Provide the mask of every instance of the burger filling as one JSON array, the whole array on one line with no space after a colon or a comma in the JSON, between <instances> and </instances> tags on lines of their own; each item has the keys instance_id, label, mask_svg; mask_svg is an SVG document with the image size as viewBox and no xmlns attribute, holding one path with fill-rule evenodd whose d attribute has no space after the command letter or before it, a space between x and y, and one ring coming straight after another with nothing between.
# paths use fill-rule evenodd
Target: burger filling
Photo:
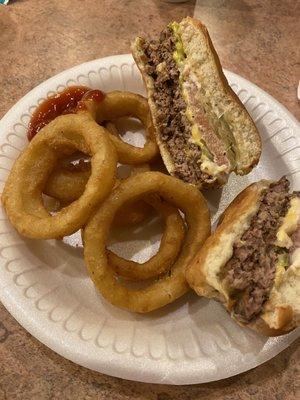
<instances>
[{"instance_id":1,"label":"burger filling","mask_svg":"<svg viewBox=\"0 0 300 400\"><path fill-rule=\"evenodd\" d=\"M183 97L182 92L178 65L185 57L182 45L179 50L178 36L174 35L172 28L168 26L160 35L159 40L144 41L140 44L146 59L146 72L153 80L153 90L152 99L156 106L156 124L160 133L160 138L171 155L175 168L175 175L186 182L196 184L215 181L219 174L222 181L225 175L224 171L230 167L223 145L207 124L203 110L198 109L194 116L195 122L191 123L191 111L187 109L186 103ZM203 141L199 141L196 134L197 126L196 121L201 128L207 129L207 137L210 141L212 153ZM180 61L178 58L180 52Z\"/></svg>"},{"instance_id":2,"label":"burger filling","mask_svg":"<svg viewBox=\"0 0 300 400\"><path fill-rule=\"evenodd\" d=\"M258 212L252 219L249 229L243 235L234 245L232 257L225 266L221 273L221 277L223 284L228 290L230 297L232 310L236 318L243 322L249 322L253 319L261 312L265 302L268 298L269 294L274 282L276 270L278 263L286 269L289 265L289 249L277 245L277 233L282 221L288 210L293 195L289 195L289 183L285 177L270 186L262 195Z\"/></svg>"},{"instance_id":3,"label":"burger filling","mask_svg":"<svg viewBox=\"0 0 300 400\"><path fill-rule=\"evenodd\" d=\"M147 58L146 74L150 75L154 82L154 86L153 99L156 104L157 110L156 121L160 134L162 140L171 154L175 165L175 175L189 183L198 183L204 178L197 162L201 156L201 150L197 145L188 142L191 136L191 126L186 116L186 105L182 97L179 82L179 71L173 56L175 49L175 42L171 31L167 27L160 35L159 40L145 41L143 45L143 50Z\"/></svg>"}]
</instances>

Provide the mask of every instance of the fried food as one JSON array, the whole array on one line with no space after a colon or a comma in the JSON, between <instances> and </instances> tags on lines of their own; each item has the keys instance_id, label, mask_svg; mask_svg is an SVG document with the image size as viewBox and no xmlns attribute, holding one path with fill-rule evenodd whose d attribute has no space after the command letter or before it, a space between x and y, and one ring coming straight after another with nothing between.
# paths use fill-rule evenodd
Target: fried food
<instances>
[{"instance_id":1,"label":"fried food","mask_svg":"<svg viewBox=\"0 0 300 400\"><path fill-rule=\"evenodd\" d=\"M117 156L114 148L107 136L105 130L101 127L87 114L71 114L58 117L43 128L32 140L14 164L6 183L2 196L2 201L10 221L20 234L30 238L43 239L57 238L74 233L82 227L95 209L111 191L115 183L115 179L117 163ZM42 195L43 189L51 171L56 167L59 158L63 158L73 154L76 149L91 156L91 175L81 196L75 201L52 216L48 212L43 204Z\"/></svg>"},{"instance_id":2,"label":"fried food","mask_svg":"<svg viewBox=\"0 0 300 400\"><path fill-rule=\"evenodd\" d=\"M43 192L47 195L56 199L63 205L69 204L78 199L84 192L87 183L90 177L91 173L91 167L90 162L86 162L78 165L78 167L71 164L67 166L58 165L50 175L47 181Z\"/></svg>"},{"instance_id":3,"label":"fried food","mask_svg":"<svg viewBox=\"0 0 300 400\"><path fill-rule=\"evenodd\" d=\"M142 222L151 215L152 211L153 211L152 207L143 200L139 200L132 202L128 203L118 210L115 216L113 223L113 227L122 227L137 224Z\"/></svg>"},{"instance_id":4,"label":"fried food","mask_svg":"<svg viewBox=\"0 0 300 400\"><path fill-rule=\"evenodd\" d=\"M185 228L184 223L178 209L164 201L163 202L159 196L149 196L145 201L161 214L165 221L165 230L161 240L160 246L158 252L154 256L144 263L140 263L125 259L108 250L107 254L108 258L108 264L115 270L117 274L125 278L136 281L149 279L161 275L171 269L172 266L177 258L183 243L185 232Z\"/></svg>"},{"instance_id":5,"label":"fried food","mask_svg":"<svg viewBox=\"0 0 300 400\"><path fill-rule=\"evenodd\" d=\"M84 241L84 258L90 275L94 283L103 296L113 305L136 312L145 313L154 310L172 302L189 290L185 277L185 269L210 233L210 222L209 211L205 200L201 193L192 185L188 185L177 179L158 172L146 172L129 178L120 183L118 187L113 190L111 194L90 219L84 229L83 235ZM187 231L181 252L170 270L156 281L145 288L134 290L124 286L116 278L113 269L109 266L106 249L106 243L112 221L117 211L125 203L153 193L159 194L163 198L177 207L184 213L187 226Z\"/></svg>"},{"instance_id":6,"label":"fried food","mask_svg":"<svg viewBox=\"0 0 300 400\"><path fill-rule=\"evenodd\" d=\"M54 170L49 177L43 190L46 195L58 200L61 206L66 206L79 198L83 194L91 172L90 162L80 162L75 165L64 160ZM129 204L117 211L114 221L114 226L125 226L140 223L151 214L152 207L143 200L137 200L139 201L129 203ZM130 173L132 175L150 170L149 164L141 164L133 168ZM114 125L110 122L110 129L113 129ZM121 180L116 180L115 185L117 185Z\"/></svg>"},{"instance_id":7,"label":"fried food","mask_svg":"<svg viewBox=\"0 0 300 400\"><path fill-rule=\"evenodd\" d=\"M146 142L143 148L136 147L124 142L116 133L117 132L107 134L117 150L118 161L123 164L135 165L149 162L155 158L158 154L158 147L154 137L152 120L147 101L143 96L129 92L113 91L114 92L107 93L101 102L94 101L93 98L88 96L83 98L82 103L79 108L79 112L89 112L96 121L97 123L102 124L106 121L111 121L123 117L133 117L139 119L143 125L148 135Z\"/></svg>"},{"instance_id":8,"label":"fried food","mask_svg":"<svg viewBox=\"0 0 300 400\"><path fill-rule=\"evenodd\" d=\"M152 207L148 203L143 200L138 200L133 202L128 203L121 208L117 211L114 219L113 224L116 227L126 226L140 223L150 216L152 211ZM139 173L150 171L150 164L142 164L138 165L131 169L130 176L134 176ZM122 179L118 179L116 182L116 186L119 185ZM110 129L114 129L111 127L114 126L112 123Z\"/></svg>"},{"instance_id":9,"label":"fried food","mask_svg":"<svg viewBox=\"0 0 300 400\"><path fill-rule=\"evenodd\" d=\"M49 196L59 200L61 204L68 204L79 198L83 193L91 172L90 160L82 160L82 154L78 153L79 162L75 164L70 160L62 160L56 168L52 172L48 179L44 189L44 193ZM111 133L118 134L115 125L111 122L109 122L104 125Z\"/></svg>"},{"instance_id":10,"label":"fried food","mask_svg":"<svg viewBox=\"0 0 300 400\"><path fill-rule=\"evenodd\" d=\"M112 140L117 149L118 155L118 162L136 166L136 170L145 170L145 161L151 160L158 154L158 150L153 139L153 129L151 117L149 121L149 110L147 102L142 96L136 94L125 92L114 92L108 93L105 97L104 101L101 96L101 102L95 101L95 96L91 95L96 91L88 91L87 95L80 108L83 115L86 111L86 105L92 114L97 114L97 122L101 123L105 122L105 127L109 133L110 140ZM44 193L58 200L63 204L67 204L77 199L84 191L86 183L89 177L89 173L90 169L89 162L82 163L83 168L79 165L75 167L72 163L64 163L63 167L59 166L51 173L44 189ZM133 116L139 119L144 125L149 136L144 148L139 148L130 145L122 141L115 126L110 120L125 116ZM126 154L126 156L119 157L119 152ZM148 212L150 207L145 206ZM142 208L140 202L139 211ZM104 122L107 118L109 121ZM137 214L141 215L141 211ZM156 151L153 150L156 146Z\"/></svg>"},{"instance_id":11,"label":"fried food","mask_svg":"<svg viewBox=\"0 0 300 400\"><path fill-rule=\"evenodd\" d=\"M85 258L89 272L101 293L114 305L134 311L144 313L166 305L184 294L189 288L185 279L185 268L210 232L209 212L204 198L196 188L159 172L149 172L150 166L144 162L154 159L158 152L147 102L141 96L124 92L113 92L105 96L99 91L87 91L79 102L75 113L58 116L40 129L40 119L35 133L39 131L16 161L5 185L2 200L9 219L19 233L27 237L41 239L61 238L82 228ZM158 253L145 263L139 264L119 257L106 249L106 241L111 224L129 224L141 221L148 216L154 208L165 218L166 226ZM144 125L149 136L143 149L137 148L122 141L111 121L124 116L139 118ZM129 178L123 174L124 179L116 179L118 160L134 167ZM146 288L134 290L124 286L118 277L148 284ZM185 214L185 223L181 217L178 208ZM100 123L106 124L106 128L102 127ZM150 284L147 280L155 278Z\"/></svg>"},{"instance_id":12,"label":"fried food","mask_svg":"<svg viewBox=\"0 0 300 400\"><path fill-rule=\"evenodd\" d=\"M86 184L90 176L90 172L89 163L84 163L89 165L83 169L71 169L60 166L51 173L44 188L43 192L54 199L58 200L61 206L65 206L76 200L81 196L85 189ZM138 201L127 204L126 207L121 208L116 214L114 221L114 226L125 226L135 224L142 222L145 218L151 214L152 207L143 200L138 200ZM135 168L131 174L137 174ZM120 181L117 179L115 185ZM149 166L147 170L151 170Z\"/></svg>"},{"instance_id":13,"label":"fried food","mask_svg":"<svg viewBox=\"0 0 300 400\"><path fill-rule=\"evenodd\" d=\"M127 92L121 92L117 91L105 94L99 90L92 90L86 87L75 86L66 89L62 92L48 99L38 107L33 115L29 125L28 136L30 141L41 128L50 122L61 113L73 113L76 111L81 114L90 113L95 118L99 124L105 123L106 128L109 132L108 136L116 148L118 155L118 161L124 164L137 165L147 162L155 158L158 153L158 148L155 141L153 133L153 126L148 105L146 99L139 95ZM63 167L57 166L49 177L44 189L44 193L59 200L63 204L67 204L74 201L84 192L85 186L89 176L88 172L89 168L88 162L85 169L76 168L70 163ZM118 131L110 121L122 117L134 117L140 120L144 126L148 137L144 148L139 148L123 142L119 137ZM141 203L139 208L141 211Z\"/></svg>"}]
</instances>

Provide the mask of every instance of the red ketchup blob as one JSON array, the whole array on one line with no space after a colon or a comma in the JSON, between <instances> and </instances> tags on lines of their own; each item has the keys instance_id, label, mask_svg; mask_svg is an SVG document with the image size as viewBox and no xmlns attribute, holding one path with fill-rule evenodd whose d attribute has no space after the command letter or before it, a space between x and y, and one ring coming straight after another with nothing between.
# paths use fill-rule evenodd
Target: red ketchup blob
<instances>
[{"instance_id":1,"label":"red ketchup blob","mask_svg":"<svg viewBox=\"0 0 300 400\"><path fill-rule=\"evenodd\" d=\"M27 135L29 142L39 131L39 130L57 117L61 115L74 113L80 108L84 108L84 104L80 101L91 99L98 102L104 100L104 94L99 90L93 90L84 86L73 86L68 88L67 88L62 92L50 97L40 104L33 114L30 121Z\"/></svg>"}]
</instances>

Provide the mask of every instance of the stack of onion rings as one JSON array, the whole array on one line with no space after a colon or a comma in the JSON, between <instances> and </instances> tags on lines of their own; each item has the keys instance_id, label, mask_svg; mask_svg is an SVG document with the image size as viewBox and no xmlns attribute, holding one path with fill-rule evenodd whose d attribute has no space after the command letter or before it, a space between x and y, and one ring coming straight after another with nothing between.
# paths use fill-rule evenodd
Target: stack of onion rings
<instances>
[{"instance_id":1,"label":"stack of onion rings","mask_svg":"<svg viewBox=\"0 0 300 400\"><path fill-rule=\"evenodd\" d=\"M153 126L147 100L143 97L135 93L115 91L106 94L101 102L93 101L92 91L86 93L86 99L83 99L79 105L79 113L84 115L89 114L100 123L107 121L105 125L108 137L115 146L118 156L118 162L136 166L132 173L151 169L144 163L154 160L158 153L158 148L155 141L153 133ZM63 205L69 204L78 199L83 193L90 174L90 166L89 162L78 164L76 167L72 164L62 166L58 165L52 172L44 188L45 194L56 199ZM133 117L139 119L143 125L148 136L147 140L143 148L139 148L126 143L121 140L114 124L109 121L122 117ZM115 224L121 226L133 223L138 223L144 220L152 208L143 201L139 201L128 205L126 212L120 210L116 216L115 220Z\"/></svg>"}]
</instances>

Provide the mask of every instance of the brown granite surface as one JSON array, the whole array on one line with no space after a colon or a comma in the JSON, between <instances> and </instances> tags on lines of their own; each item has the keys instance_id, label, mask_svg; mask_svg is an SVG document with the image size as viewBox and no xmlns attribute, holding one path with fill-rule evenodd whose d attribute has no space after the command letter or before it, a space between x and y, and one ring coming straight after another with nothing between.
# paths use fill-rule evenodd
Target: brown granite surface
<instances>
[{"instance_id":1,"label":"brown granite surface","mask_svg":"<svg viewBox=\"0 0 300 400\"><path fill-rule=\"evenodd\" d=\"M152 0L114 0L11 0L9 6L0 6L0 117L21 97L29 90L49 77L76 64L103 56L129 52L129 41L138 33L156 33L170 20L194 14L194 1L178 5ZM299 341L269 362L247 373L220 382L186 387L152 385L131 382L99 374L78 366L55 354L29 335L0 304L0 399L137 399L167 400L172 399L223 399L227 400L250 399L296 399L300 381L299 364L300 354ZM296 117L300 117L299 103L296 98L296 90L300 74L299 40L300 36L300 2L292 0L201 0L197 13L208 26L224 67L240 74L262 87L284 104Z\"/></svg>"}]
</instances>

